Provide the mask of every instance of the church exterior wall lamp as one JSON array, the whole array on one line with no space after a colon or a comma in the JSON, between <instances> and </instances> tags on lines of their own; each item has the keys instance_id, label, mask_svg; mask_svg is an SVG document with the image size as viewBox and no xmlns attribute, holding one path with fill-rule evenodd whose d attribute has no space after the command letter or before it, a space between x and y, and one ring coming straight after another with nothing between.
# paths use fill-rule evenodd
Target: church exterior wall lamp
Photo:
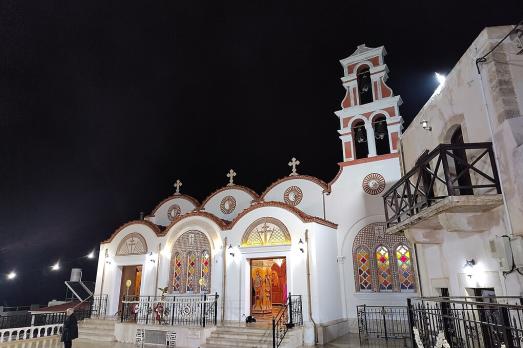
<instances>
[{"instance_id":1,"label":"church exterior wall lamp","mask_svg":"<svg viewBox=\"0 0 523 348\"><path fill-rule=\"evenodd\" d=\"M303 248L304 243L302 239L303 238L300 238L298 243L299 247L299 249L303 254L304 252L304 246Z\"/></svg>"},{"instance_id":2,"label":"church exterior wall lamp","mask_svg":"<svg viewBox=\"0 0 523 348\"><path fill-rule=\"evenodd\" d=\"M420 124L424 130L428 131L432 131L432 128L427 120L422 120L420 123Z\"/></svg>"},{"instance_id":3,"label":"church exterior wall lamp","mask_svg":"<svg viewBox=\"0 0 523 348\"><path fill-rule=\"evenodd\" d=\"M464 265L464 269L468 272L467 273L466 275L470 278L472 278L472 273L473 268L476 264L476 262L473 258L471 259L466 259L466 261Z\"/></svg>"},{"instance_id":4,"label":"church exterior wall lamp","mask_svg":"<svg viewBox=\"0 0 523 348\"><path fill-rule=\"evenodd\" d=\"M231 244L230 243L228 247L229 253L229 255L233 257L234 259L235 254L233 250L233 248Z\"/></svg>"}]
</instances>

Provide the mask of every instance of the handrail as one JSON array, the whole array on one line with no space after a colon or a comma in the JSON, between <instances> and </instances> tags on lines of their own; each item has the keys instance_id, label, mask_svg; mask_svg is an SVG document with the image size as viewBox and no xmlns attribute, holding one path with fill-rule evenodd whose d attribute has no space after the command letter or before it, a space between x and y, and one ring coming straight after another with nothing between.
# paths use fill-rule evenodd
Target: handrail
<instances>
[{"instance_id":1,"label":"handrail","mask_svg":"<svg viewBox=\"0 0 523 348\"><path fill-rule=\"evenodd\" d=\"M452 144L440 144L430 152L419 159L414 167L404 175L383 194L384 207L387 227L400 223L408 218L413 216L440 200L450 196L479 194L477 190L494 189L498 195L502 192L491 142L482 142L480 143ZM477 152L467 156L466 150L482 150ZM485 194L489 191L478 191Z\"/></svg>"}]
</instances>

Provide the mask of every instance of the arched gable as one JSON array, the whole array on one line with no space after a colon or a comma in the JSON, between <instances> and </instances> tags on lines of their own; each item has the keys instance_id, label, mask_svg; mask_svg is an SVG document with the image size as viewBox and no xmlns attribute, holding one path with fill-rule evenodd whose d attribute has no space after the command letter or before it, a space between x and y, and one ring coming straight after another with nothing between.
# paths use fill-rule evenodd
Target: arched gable
<instances>
[{"instance_id":1,"label":"arched gable","mask_svg":"<svg viewBox=\"0 0 523 348\"><path fill-rule=\"evenodd\" d=\"M246 187L238 185L234 185L230 186L227 186L217 190L210 195L202 202L201 209L202 209L212 214L221 219L229 221L233 220L239 213L250 206L252 202L257 201L259 198L258 194L254 191Z\"/></svg>"},{"instance_id":2,"label":"arched gable","mask_svg":"<svg viewBox=\"0 0 523 348\"><path fill-rule=\"evenodd\" d=\"M183 194L175 194L167 198L162 201L155 207L150 215L146 217L146 219L158 225L165 226L169 225L173 220L179 216L183 215L196 209L200 206L199 202L194 198L190 196Z\"/></svg>"},{"instance_id":3,"label":"arched gable","mask_svg":"<svg viewBox=\"0 0 523 348\"><path fill-rule=\"evenodd\" d=\"M261 196L261 200L272 201L278 201L297 208L312 216L322 217L324 213L323 208L323 194L328 190L328 185L320 179L311 176L303 175L295 175L282 178L270 185Z\"/></svg>"},{"instance_id":4,"label":"arched gable","mask_svg":"<svg viewBox=\"0 0 523 348\"><path fill-rule=\"evenodd\" d=\"M111 243L116 236L122 231L133 225L139 225L145 227L148 229L157 236L161 236L162 232L158 226L151 222L144 220L134 220L129 222L128 222L116 229L107 240L106 240L101 243Z\"/></svg>"}]
</instances>

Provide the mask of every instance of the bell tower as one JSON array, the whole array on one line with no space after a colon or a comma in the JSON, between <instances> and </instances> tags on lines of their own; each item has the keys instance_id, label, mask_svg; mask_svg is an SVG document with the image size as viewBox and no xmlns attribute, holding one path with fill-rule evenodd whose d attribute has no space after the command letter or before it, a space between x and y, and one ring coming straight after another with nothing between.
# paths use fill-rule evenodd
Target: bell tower
<instances>
[{"instance_id":1,"label":"bell tower","mask_svg":"<svg viewBox=\"0 0 523 348\"><path fill-rule=\"evenodd\" d=\"M383 62L386 51L384 47L370 48L364 44L358 46L354 53L340 62L343 68L342 84L346 91L345 96L341 103L341 110L335 112L340 121L340 128L339 132L343 150L343 162L347 164L354 161L355 164L372 160L378 160L384 157L388 158L398 153L399 137L401 132L402 118L399 113L399 107L402 103L401 96L394 96L391 88L387 86L388 72L387 65Z\"/></svg>"}]
</instances>

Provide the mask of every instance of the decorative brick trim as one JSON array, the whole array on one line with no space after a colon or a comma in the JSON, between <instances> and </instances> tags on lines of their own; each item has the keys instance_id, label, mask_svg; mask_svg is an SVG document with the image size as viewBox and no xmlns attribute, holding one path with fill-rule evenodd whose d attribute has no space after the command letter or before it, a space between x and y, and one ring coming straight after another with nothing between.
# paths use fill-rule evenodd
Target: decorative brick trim
<instances>
[{"instance_id":1,"label":"decorative brick trim","mask_svg":"<svg viewBox=\"0 0 523 348\"><path fill-rule=\"evenodd\" d=\"M258 209L264 207L275 207L284 209L292 213L301 219L304 223L314 222L331 228L336 229L338 225L330 221L317 217L309 215L296 208L286 204L282 202L272 201L267 202L256 202L236 216L227 227L227 231L228 230L232 229L237 222L244 216L253 210Z\"/></svg>"},{"instance_id":2,"label":"decorative brick trim","mask_svg":"<svg viewBox=\"0 0 523 348\"><path fill-rule=\"evenodd\" d=\"M219 193L228 190L238 190L243 191L250 195L254 199L252 200L257 200L259 199L259 195L253 190L247 187L235 184L231 186L226 186L219 189L213 192L208 196L204 200L200 205L200 209L203 209L210 199Z\"/></svg>"},{"instance_id":3,"label":"decorative brick trim","mask_svg":"<svg viewBox=\"0 0 523 348\"><path fill-rule=\"evenodd\" d=\"M150 228L157 236L161 236L162 235L162 231L159 226L156 225L146 220L133 220L122 225L114 231L110 237L106 240L101 242L102 244L106 243L110 243L118 233L127 227L133 225L144 225Z\"/></svg>"},{"instance_id":4,"label":"decorative brick trim","mask_svg":"<svg viewBox=\"0 0 523 348\"><path fill-rule=\"evenodd\" d=\"M271 184L260 196L260 200L263 200L270 190L281 183L285 182L285 181L298 179L307 180L317 184L317 185L321 186L324 190L324 191L328 189L328 184L326 183L322 180L318 178L312 176L306 175L298 175L294 176L289 176L282 178L279 179Z\"/></svg>"}]
</instances>

